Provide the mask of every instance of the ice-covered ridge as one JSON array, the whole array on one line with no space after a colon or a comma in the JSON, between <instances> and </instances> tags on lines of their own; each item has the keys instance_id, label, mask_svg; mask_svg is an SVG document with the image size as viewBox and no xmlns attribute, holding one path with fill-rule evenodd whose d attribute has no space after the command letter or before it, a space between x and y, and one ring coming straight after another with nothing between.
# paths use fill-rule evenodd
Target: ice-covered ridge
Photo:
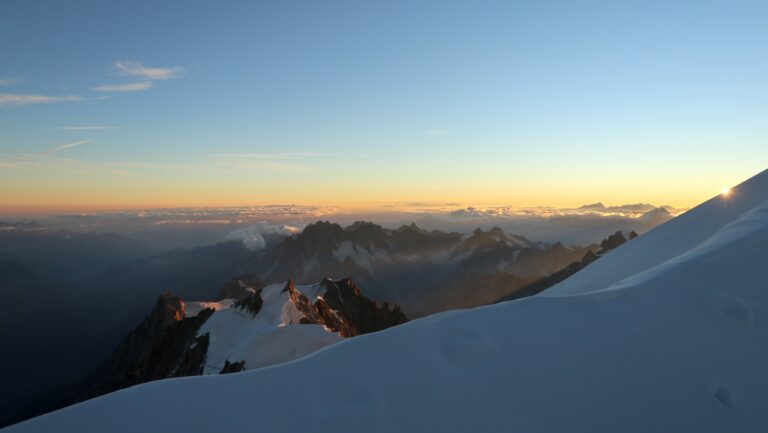
<instances>
[{"instance_id":1,"label":"ice-covered ridge","mask_svg":"<svg viewBox=\"0 0 768 433\"><path fill-rule=\"evenodd\" d=\"M338 334L326 331L324 327L317 325L304 324L296 326L304 316L290 299L290 295L285 289L285 284L274 284L262 288L260 295L263 301L261 309L254 315L245 309L234 307L232 300L226 300L219 303L196 303L203 305L213 305L217 310L203 325L198 332L198 336L209 334L209 345L203 374L218 374L227 361L234 362L245 361L245 369L252 369L296 359L327 345L335 343L343 339ZM315 301L323 289L320 284L314 284L295 287L311 301ZM228 305L225 309L221 304Z\"/></svg>"},{"instance_id":2,"label":"ice-covered ridge","mask_svg":"<svg viewBox=\"0 0 768 433\"><path fill-rule=\"evenodd\" d=\"M705 241L719 230L768 199L768 171L764 171L756 176L731 189L728 195L721 194L673 219L611 252L593 265L582 270L566 280L541 293L539 296L564 296L594 291L603 290L625 278L659 265L688 251Z\"/></svg>"}]
</instances>

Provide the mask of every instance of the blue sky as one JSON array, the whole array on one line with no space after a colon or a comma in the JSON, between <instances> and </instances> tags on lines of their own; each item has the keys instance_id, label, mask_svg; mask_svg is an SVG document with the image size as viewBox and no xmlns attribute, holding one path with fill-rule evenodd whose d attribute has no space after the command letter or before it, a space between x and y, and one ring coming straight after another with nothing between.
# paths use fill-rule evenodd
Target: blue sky
<instances>
[{"instance_id":1,"label":"blue sky","mask_svg":"<svg viewBox=\"0 0 768 433\"><path fill-rule=\"evenodd\" d=\"M0 5L0 172L0 207L49 206L72 207L303 202L345 204L406 200L448 200L519 205L568 205L600 200L608 202L654 201L658 204L691 205L765 168L768 156L768 2L608 2L537 1L295 2L3 1Z\"/></svg>"}]
</instances>

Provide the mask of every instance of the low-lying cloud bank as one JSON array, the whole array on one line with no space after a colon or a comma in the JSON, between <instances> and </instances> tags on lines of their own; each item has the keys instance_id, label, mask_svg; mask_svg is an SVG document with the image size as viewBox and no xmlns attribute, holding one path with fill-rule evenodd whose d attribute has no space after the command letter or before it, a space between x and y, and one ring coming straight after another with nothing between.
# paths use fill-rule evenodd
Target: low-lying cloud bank
<instances>
[{"instance_id":1,"label":"low-lying cloud bank","mask_svg":"<svg viewBox=\"0 0 768 433\"><path fill-rule=\"evenodd\" d=\"M619 230L643 233L686 211L668 206L659 207L644 203L616 206L606 206L601 203L596 203L575 208L535 207L531 208L497 207L466 207L452 210L440 209L412 211L413 220L425 227L451 231L465 232L477 227L483 228L500 227L509 233L519 234L536 241L553 242L559 241L568 244L583 245L598 242L609 234Z\"/></svg>"},{"instance_id":2,"label":"low-lying cloud bank","mask_svg":"<svg viewBox=\"0 0 768 433\"><path fill-rule=\"evenodd\" d=\"M233 231L226 236L226 240L239 240L249 249L253 251L260 251L264 249L274 240L300 233L304 228L296 225L277 224L279 225L272 224L266 221L261 221L256 224L251 226Z\"/></svg>"},{"instance_id":3,"label":"low-lying cloud bank","mask_svg":"<svg viewBox=\"0 0 768 433\"><path fill-rule=\"evenodd\" d=\"M608 206L598 203L572 208L540 207L518 208L507 206L463 206L457 203L430 203L415 202L381 207L373 210L351 211L337 206L283 205L150 209L113 212L66 214L33 219L43 226L70 230L121 233L131 235L152 244L162 243L163 248L205 245L226 240L240 240L250 249L259 250L265 247L274 236L287 236L299 231L308 224L320 220L327 220L347 225L360 220L371 221L389 228L396 228L401 225L415 223L423 228L469 233L476 228L488 229L497 226L512 234L521 235L534 241L557 242L574 245L584 245L598 242L616 230L644 232L682 213L683 209L641 203L617 206Z\"/></svg>"}]
</instances>

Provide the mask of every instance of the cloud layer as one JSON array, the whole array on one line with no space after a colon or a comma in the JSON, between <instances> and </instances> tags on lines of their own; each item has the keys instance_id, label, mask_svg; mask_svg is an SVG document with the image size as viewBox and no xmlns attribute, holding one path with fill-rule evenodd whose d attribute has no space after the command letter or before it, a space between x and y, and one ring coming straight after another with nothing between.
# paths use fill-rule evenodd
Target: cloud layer
<instances>
[{"instance_id":1,"label":"cloud layer","mask_svg":"<svg viewBox=\"0 0 768 433\"><path fill-rule=\"evenodd\" d=\"M115 61L114 66L120 75L124 75L142 78L149 80L162 80L178 78L184 73L184 68L180 67L149 67L135 61Z\"/></svg>"},{"instance_id":2,"label":"cloud layer","mask_svg":"<svg viewBox=\"0 0 768 433\"><path fill-rule=\"evenodd\" d=\"M133 92L144 91L149 89L155 87L155 81L174 79L178 78L184 74L184 68L178 66L172 67L151 67L135 61L121 60L113 62L113 67L118 75L140 79L142 81L123 83L108 83L92 87L91 90L102 92Z\"/></svg>"},{"instance_id":3,"label":"cloud layer","mask_svg":"<svg viewBox=\"0 0 768 433\"><path fill-rule=\"evenodd\" d=\"M46 104L70 101L80 101L82 98L76 95L64 95L58 96L29 94L18 94L0 93L0 106L15 105L42 104Z\"/></svg>"},{"instance_id":4,"label":"cloud layer","mask_svg":"<svg viewBox=\"0 0 768 433\"><path fill-rule=\"evenodd\" d=\"M229 240L239 240L249 249L253 251L259 251L264 249L270 241L279 238L290 236L301 232L303 228L296 225L286 225L272 224L265 221L258 221L255 225L233 231L225 237Z\"/></svg>"},{"instance_id":5,"label":"cloud layer","mask_svg":"<svg viewBox=\"0 0 768 433\"><path fill-rule=\"evenodd\" d=\"M96 91L103 92L131 92L144 91L154 87L154 83L150 81L145 81L143 82L128 83L108 84L104 84L92 87L91 89Z\"/></svg>"},{"instance_id":6,"label":"cloud layer","mask_svg":"<svg viewBox=\"0 0 768 433\"><path fill-rule=\"evenodd\" d=\"M65 144L48 149L40 153L40 155L45 156L51 155L57 152L78 146L91 142L91 139L86 139Z\"/></svg>"}]
</instances>

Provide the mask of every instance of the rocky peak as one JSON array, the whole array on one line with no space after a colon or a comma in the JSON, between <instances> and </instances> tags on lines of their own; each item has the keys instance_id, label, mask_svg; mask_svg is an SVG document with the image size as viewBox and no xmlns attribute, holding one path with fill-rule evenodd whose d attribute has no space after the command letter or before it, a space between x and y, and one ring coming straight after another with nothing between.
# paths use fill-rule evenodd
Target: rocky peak
<instances>
[{"instance_id":1,"label":"rocky peak","mask_svg":"<svg viewBox=\"0 0 768 433\"><path fill-rule=\"evenodd\" d=\"M318 238L336 238L343 232L343 228L338 224L327 221L317 221L316 223L310 224L301 232L300 236L317 239Z\"/></svg>"},{"instance_id":2,"label":"rocky peak","mask_svg":"<svg viewBox=\"0 0 768 433\"><path fill-rule=\"evenodd\" d=\"M496 226L492 228L487 232L487 235L495 240L497 240L507 242L508 238L505 232L499 227Z\"/></svg>"},{"instance_id":3,"label":"rocky peak","mask_svg":"<svg viewBox=\"0 0 768 433\"><path fill-rule=\"evenodd\" d=\"M381 226L369 221L357 221L343 229L345 231L349 232L364 231L369 231L378 232L382 230Z\"/></svg>"},{"instance_id":4,"label":"rocky peak","mask_svg":"<svg viewBox=\"0 0 768 433\"><path fill-rule=\"evenodd\" d=\"M422 233L425 231L419 227L416 223L412 223L408 225L403 225L396 230L399 232L417 232Z\"/></svg>"},{"instance_id":5,"label":"rocky peak","mask_svg":"<svg viewBox=\"0 0 768 433\"><path fill-rule=\"evenodd\" d=\"M185 316L185 306L181 297L169 293L165 293L159 297L156 303L155 308L148 318L150 321L154 321L158 327L163 328L173 322L182 320Z\"/></svg>"},{"instance_id":6,"label":"rocky peak","mask_svg":"<svg viewBox=\"0 0 768 433\"><path fill-rule=\"evenodd\" d=\"M148 381L170 377L198 374L202 366L207 348L207 338L196 338L196 333L199 328L213 313L213 309L204 309L194 317L186 318L183 299L167 292L159 297L152 312L132 331L115 350L109 359L104 363L87 379L75 398L78 401L104 394L112 391Z\"/></svg>"},{"instance_id":7,"label":"rocky peak","mask_svg":"<svg viewBox=\"0 0 768 433\"><path fill-rule=\"evenodd\" d=\"M601 202L596 202L598 203L589 204L579 207L579 209L586 210L602 210L606 208L604 204Z\"/></svg>"},{"instance_id":8,"label":"rocky peak","mask_svg":"<svg viewBox=\"0 0 768 433\"><path fill-rule=\"evenodd\" d=\"M397 306L392 307L386 302L380 306L375 302L363 296L360 290L353 282L351 277L336 281L327 278L320 283L325 292L315 300L309 300L304 294L297 290L293 280L289 280L283 290L289 292L291 300L304 316L302 323L309 323L320 324L344 337L350 337L380 330L406 322L407 318Z\"/></svg>"},{"instance_id":9,"label":"rocky peak","mask_svg":"<svg viewBox=\"0 0 768 433\"><path fill-rule=\"evenodd\" d=\"M600 246L604 251L608 251L612 250L628 241L627 240L624 235L621 231L617 231L606 239L601 242Z\"/></svg>"},{"instance_id":10,"label":"rocky peak","mask_svg":"<svg viewBox=\"0 0 768 433\"><path fill-rule=\"evenodd\" d=\"M550 252L558 254L561 254L567 251L567 249L562 243L558 241L549 248Z\"/></svg>"},{"instance_id":11,"label":"rocky peak","mask_svg":"<svg viewBox=\"0 0 768 433\"><path fill-rule=\"evenodd\" d=\"M244 310L251 314L252 316L256 316L259 312L264 302L261 296L261 288L260 290L253 292L248 296L236 302L234 305L235 308L239 308Z\"/></svg>"},{"instance_id":12,"label":"rocky peak","mask_svg":"<svg viewBox=\"0 0 768 433\"><path fill-rule=\"evenodd\" d=\"M253 330L269 331L270 327L322 325L327 332L338 334L318 341L321 346L337 341L342 337L350 337L383 329L408 321L398 306L391 306L386 302L380 305L362 295L361 291L350 278L336 281L327 279L315 285L296 287L292 279L281 289L279 285L250 291L247 296L237 301L198 303L204 308L199 310L190 304L190 317L186 316L185 305L180 297L167 293L159 297L152 311L121 343L110 358L89 377L78 392L75 402L148 381L174 377L205 374L212 356L220 367L216 372L231 373L245 369L247 361L241 358L231 359L216 358L223 344L252 344L248 339L261 334ZM308 348L298 345L296 351L308 353L318 348L312 345ZM245 330L234 343L224 340ZM286 325L282 316L286 314L292 316ZM211 329L203 326L210 320L214 321ZM265 351L276 349L264 346ZM222 322L227 324L221 331ZM223 316L214 316L218 311ZM222 338L223 331L228 337Z\"/></svg>"},{"instance_id":13,"label":"rocky peak","mask_svg":"<svg viewBox=\"0 0 768 433\"><path fill-rule=\"evenodd\" d=\"M265 286L262 280L256 276L251 274L246 274L232 279L228 282L219 290L218 299L234 299L241 300L248 297Z\"/></svg>"}]
</instances>

